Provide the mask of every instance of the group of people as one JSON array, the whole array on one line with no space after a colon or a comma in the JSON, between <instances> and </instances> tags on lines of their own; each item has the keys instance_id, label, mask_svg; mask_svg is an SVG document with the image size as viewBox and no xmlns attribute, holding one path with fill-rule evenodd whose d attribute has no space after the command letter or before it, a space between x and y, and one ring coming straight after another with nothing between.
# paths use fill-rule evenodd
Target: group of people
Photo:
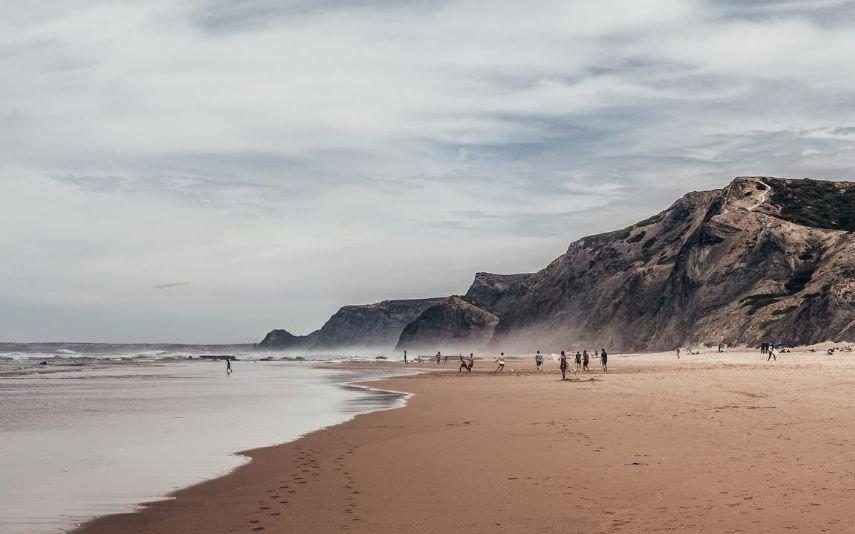
<instances>
[{"instance_id":1,"label":"group of people","mask_svg":"<svg viewBox=\"0 0 855 534\"><path fill-rule=\"evenodd\" d=\"M590 355L586 349L581 352L577 351L575 358L575 372L580 373L589 372ZM566 374L569 366L567 356L564 350L560 352L559 366L562 376L562 380L566 380ZM604 373L608 373L608 368L607 364L608 360L608 355L605 349L601 348L599 355L602 367ZM595 357L597 355L597 351L593 350L592 352Z\"/></svg>"},{"instance_id":2,"label":"group of people","mask_svg":"<svg viewBox=\"0 0 855 534\"><path fill-rule=\"evenodd\" d=\"M590 354L586 349L580 352L578 350L575 356L575 372L589 372ZM458 357L460 365L457 373L461 373L465 370L470 373L474 366L475 357L474 353L470 353L468 357L464 357L461 353ZM566 380L566 374L569 367L567 354L561 350L559 361L559 367L561 372L562 380ZM497 366L493 374L503 373L505 365L505 354L503 351L495 361ZM602 368L604 373L608 373L608 354L603 347L599 352ZM535 355L535 363L537 371L541 372L544 361L544 357L538 349ZM434 359L438 366L440 363L447 364L448 356L438 351ZM407 351L404 351L403 357L405 365L408 362ZM596 349L591 352L595 357L598 355Z\"/></svg>"}]
</instances>

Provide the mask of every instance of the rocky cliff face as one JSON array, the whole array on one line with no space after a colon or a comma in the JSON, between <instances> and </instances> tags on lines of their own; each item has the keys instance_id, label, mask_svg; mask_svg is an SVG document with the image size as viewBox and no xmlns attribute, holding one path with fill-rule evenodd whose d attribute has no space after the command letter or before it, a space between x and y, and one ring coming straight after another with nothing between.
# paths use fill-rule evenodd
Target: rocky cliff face
<instances>
[{"instance_id":1,"label":"rocky cliff face","mask_svg":"<svg viewBox=\"0 0 855 534\"><path fill-rule=\"evenodd\" d=\"M829 341L855 340L855 183L752 177L737 178L724 189L687 194L663 212L622 230L583 238L569 246L568 251L537 273L510 275L478 273L465 297L398 301L343 307L318 331L296 341L279 331L271 332L261 345L278 343L319 350L349 347L409 348L472 351L488 344L490 349L509 352L606 346L615 351L670 350L677 346L697 343L758 344L763 340L792 345Z\"/></svg>"},{"instance_id":2,"label":"rocky cliff face","mask_svg":"<svg viewBox=\"0 0 855 534\"><path fill-rule=\"evenodd\" d=\"M500 314L509 310L528 292L530 283L534 278L534 274L518 274L504 275L482 272L475 274L474 280L465 296L467 300L495 313Z\"/></svg>"},{"instance_id":3,"label":"rocky cliff face","mask_svg":"<svg viewBox=\"0 0 855 534\"><path fill-rule=\"evenodd\" d=\"M390 351L395 345L404 327L418 317L424 310L443 299L428 299L389 300L367 305L349 305L341 308L318 330L306 336L294 336L283 330L272 330L258 346L263 349L297 349L315 351L328 351L346 348L373 348Z\"/></svg>"},{"instance_id":4,"label":"rocky cliff face","mask_svg":"<svg viewBox=\"0 0 855 534\"><path fill-rule=\"evenodd\" d=\"M437 303L427 309L417 318L406 326L400 336L396 350L413 350L472 351L484 346L492 338L495 328L499 321L499 316L459 296L452 296Z\"/></svg>"},{"instance_id":5,"label":"rocky cliff face","mask_svg":"<svg viewBox=\"0 0 855 534\"><path fill-rule=\"evenodd\" d=\"M511 350L552 349L584 345L608 346L617 351L670 349L683 344L701 342L754 345L764 340L792 344L855 338L855 244L853 219L855 184L753 177L736 179L724 190L690 193L658 215L620 231L584 238L570 245L568 251L530 279L527 293L508 306L497 327L491 346Z\"/></svg>"},{"instance_id":6,"label":"rocky cliff face","mask_svg":"<svg viewBox=\"0 0 855 534\"><path fill-rule=\"evenodd\" d=\"M313 349L327 349L347 347L366 347L389 348L394 347L404 327L415 319L428 308L443 299L431 299L389 300L374 304L344 306L329 319L318 332L317 339L313 345Z\"/></svg>"},{"instance_id":7,"label":"rocky cliff face","mask_svg":"<svg viewBox=\"0 0 855 534\"><path fill-rule=\"evenodd\" d=\"M303 342L304 336L296 336L283 329L276 329L269 332L259 344L261 347L275 347L285 349L299 347Z\"/></svg>"}]
</instances>

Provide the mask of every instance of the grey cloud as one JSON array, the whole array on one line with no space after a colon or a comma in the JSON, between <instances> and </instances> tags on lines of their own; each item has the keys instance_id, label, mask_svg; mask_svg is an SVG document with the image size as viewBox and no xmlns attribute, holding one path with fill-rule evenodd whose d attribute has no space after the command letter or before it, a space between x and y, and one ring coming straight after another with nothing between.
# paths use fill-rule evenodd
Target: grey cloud
<instances>
[{"instance_id":1,"label":"grey cloud","mask_svg":"<svg viewBox=\"0 0 855 534\"><path fill-rule=\"evenodd\" d=\"M155 285L151 286L152 289L157 289L159 290L176 288L177 287L186 286L190 285L190 282L174 282L170 283Z\"/></svg>"},{"instance_id":2,"label":"grey cloud","mask_svg":"<svg viewBox=\"0 0 855 534\"><path fill-rule=\"evenodd\" d=\"M36 319L49 316L54 338L250 341L273 325L306 332L319 325L340 303L461 292L475 270L530 271L543 266L581 235L623 227L662 209L687 190L721 187L732 175L756 174L848 178L855 163L855 77L849 67L855 48L852 1L616 0L606 8L600 0L511 2L183 0L113 3L71 0L5 3L0 11L0 216L0 248L17 251L0 264L0 279L7 280L0 306L0 338L45 336ZM171 280L176 272L193 272L193 285L185 291L150 291L151 280ZM227 322L220 312L224 303L241 312ZM192 316L183 334L180 318Z\"/></svg>"}]
</instances>

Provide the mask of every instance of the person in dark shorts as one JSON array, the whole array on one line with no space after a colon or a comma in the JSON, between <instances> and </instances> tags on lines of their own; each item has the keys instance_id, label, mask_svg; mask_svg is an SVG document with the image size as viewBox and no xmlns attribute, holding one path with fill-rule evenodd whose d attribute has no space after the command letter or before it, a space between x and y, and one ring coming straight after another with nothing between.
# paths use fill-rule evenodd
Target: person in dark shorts
<instances>
[{"instance_id":1,"label":"person in dark shorts","mask_svg":"<svg viewBox=\"0 0 855 534\"><path fill-rule=\"evenodd\" d=\"M439 365L441 360L441 353L439 352L437 352L437 354L435 358L436 360L436 364Z\"/></svg>"},{"instance_id":2,"label":"person in dark shorts","mask_svg":"<svg viewBox=\"0 0 855 534\"><path fill-rule=\"evenodd\" d=\"M468 360L467 371L471 373L473 366L474 368L474 354L470 353Z\"/></svg>"},{"instance_id":3,"label":"person in dark shorts","mask_svg":"<svg viewBox=\"0 0 855 534\"><path fill-rule=\"evenodd\" d=\"M601 348L601 350L600 357L603 370L604 373L608 373L607 364L608 356L604 348Z\"/></svg>"},{"instance_id":4,"label":"person in dark shorts","mask_svg":"<svg viewBox=\"0 0 855 534\"><path fill-rule=\"evenodd\" d=\"M535 359L536 367L538 372L542 371L543 357L539 350L536 352Z\"/></svg>"},{"instance_id":5,"label":"person in dark shorts","mask_svg":"<svg viewBox=\"0 0 855 534\"><path fill-rule=\"evenodd\" d=\"M403 358L404 364L406 364L408 363L407 358L407 352L405 349L403 352Z\"/></svg>"},{"instance_id":6,"label":"person in dark shorts","mask_svg":"<svg viewBox=\"0 0 855 534\"><path fill-rule=\"evenodd\" d=\"M466 361L462 355L459 356L460 364L459 371L457 371L461 374L462 370L466 369L468 370L467 362Z\"/></svg>"},{"instance_id":7,"label":"person in dark shorts","mask_svg":"<svg viewBox=\"0 0 855 534\"><path fill-rule=\"evenodd\" d=\"M580 372L582 368L582 356L581 354L578 350L575 356L576 372Z\"/></svg>"},{"instance_id":8,"label":"person in dark shorts","mask_svg":"<svg viewBox=\"0 0 855 534\"><path fill-rule=\"evenodd\" d=\"M566 355L564 351L562 350L560 354L560 369L562 377L562 381L566 379L567 361Z\"/></svg>"},{"instance_id":9,"label":"person in dark shorts","mask_svg":"<svg viewBox=\"0 0 855 534\"><path fill-rule=\"evenodd\" d=\"M232 373L232 370L230 362L230 358L226 358L226 364L227 362L226 371L227 375Z\"/></svg>"},{"instance_id":10,"label":"person in dark shorts","mask_svg":"<svg viewBox=\"0 0 855 534\"><path fill-rule=\"evenodd\" d=\"M584 349L582 355L582 371L584 372L588 372L588 368L590 357L586 349Z\"/></svg>"}]
</instances>

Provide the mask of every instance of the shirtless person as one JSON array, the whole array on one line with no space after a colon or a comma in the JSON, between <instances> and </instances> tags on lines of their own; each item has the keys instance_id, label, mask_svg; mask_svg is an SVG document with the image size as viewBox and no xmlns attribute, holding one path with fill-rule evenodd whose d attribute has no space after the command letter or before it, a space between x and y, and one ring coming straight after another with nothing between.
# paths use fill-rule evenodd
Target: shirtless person
<instances>
[{"instance_id":1,"label":"shirtless person","mask_svg":"<svg viewBox=\"0 0 855 534\"><path fill-rule=\"evenodd\" d=\"M504 360L504 353L502 352L499 358L496 359L497 367L497 368L494 372L494 374L498 373L503 371L505 363Z\"/></svg>"},{"instance_id":2,"label":"shirtless person","mask_svg":"<svg viewBox=\"0 0 855 534\"><path fill-rule=\"evenodd\" d=\"M608 373L607 364L608 355L607 354L604 348L601 348L600 359L601 357L601 362L603 370L604 373Z\"/></svg>"}]
</instances>

